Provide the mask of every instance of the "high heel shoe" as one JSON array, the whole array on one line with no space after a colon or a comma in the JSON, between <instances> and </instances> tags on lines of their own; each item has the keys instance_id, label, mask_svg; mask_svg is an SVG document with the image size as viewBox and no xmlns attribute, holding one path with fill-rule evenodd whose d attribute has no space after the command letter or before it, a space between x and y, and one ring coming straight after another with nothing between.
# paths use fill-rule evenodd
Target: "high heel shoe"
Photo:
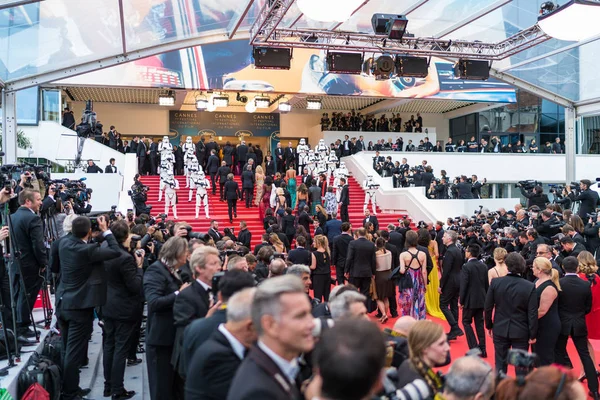
<instances>
[{"instance_id":1,"label":"high heel shoe","mask_svg":"<svg viewBox=\"0 0 600 400\"><path fill-rule=\"evenodd\" d=\"M385 324L387 322L388 318L388 317L389 316L385 315L379 320L381 324Z\"/></svg>"}]
</instances>

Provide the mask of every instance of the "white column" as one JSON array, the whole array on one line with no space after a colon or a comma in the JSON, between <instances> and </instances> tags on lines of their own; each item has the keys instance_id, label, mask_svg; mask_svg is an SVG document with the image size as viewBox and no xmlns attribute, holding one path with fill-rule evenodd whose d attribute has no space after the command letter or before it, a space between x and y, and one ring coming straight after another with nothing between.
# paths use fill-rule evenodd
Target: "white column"
<instances>
[{"instance_id":1,"label":"white column","mask_svg":"<svg viewBox=\"0 0 600 400\"><path fill-rule=\"evenodd\" d=\"M497 192L498 184L492 184L492 195L491 197L495 199L496 197L497 199Z\"/></svg>"},{"instance_id":2,"label":"white column","mask_svg":"<svg viewBox=\"0 0 600 400\"><path fill-rule=\"evenodd\" d=\"M3 164L13 164L17 162L17 128L16 105L16 92L12 91L8 92L6 90L2 90L2 151L5 153L3 157Z\"/></svg>"},{"instance_id":3,"label":"white column","mask_svg":"<svg viewBox=\"0 0 600 400\"><path fill-rule=\"evenodd\" d=\"M564 141L566 160L566 179L567 183L576 180L576 164L575 160L576 152L576 145L575 124L576 120L575 115L575 109L566 107L565 110L565 141Z\"/></svg>"}]
</instances>

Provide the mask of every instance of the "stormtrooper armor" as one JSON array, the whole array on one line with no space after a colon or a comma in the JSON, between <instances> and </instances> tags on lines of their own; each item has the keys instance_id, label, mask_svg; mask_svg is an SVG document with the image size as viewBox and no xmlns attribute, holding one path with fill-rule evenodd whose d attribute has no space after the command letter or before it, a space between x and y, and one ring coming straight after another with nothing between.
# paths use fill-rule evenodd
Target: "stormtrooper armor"
<instances>
[{"instance_id":1,"label":"stormtrooper armor","mask_svg":"<svg viewBox=\"0 0 600 400\"><path fill-rule=\"evenodd\" d=\"M189 175L191 174L187 171L195 159L197 163L197 159L195 155L195 147L192 140L191 136L188 136L185 143L182 146L182 150L184 154L184 167L185 171L184 172L186 176L186 188L190 186Z\"/></svg>"},{"instance_id":2,"label":"stormtrooper armor","mask_svg":"<svg viewBox=\"0 0 600 400\"><path fill-rule=\"evenodd\" d=\"M313 150L309 150L307 155L305 159L305 164L304 169L305 167L308 171L308 175L313 175L314 171L315 171L317 162L317 158L314 153Z\"/></svg>"},{"instance_id":3,"label":"stormtrooper armor","mask_svg":"<svg viewBox=\"0 0 600 400\"><path fill-rule=\"evenodd\" d=\"M363 188L365 191L365 197L364 201L363 212L367 210L370 201L372 208L372 214L376 216L376 193L379 186L373 179L373 175L368 175L366 180L363 183Z\"/></svg>"},{"instance_id":4,"label":"stormtrooper armor","mask_svg":"<svg viewBox=\"0 0 600 400\"><path fill-rule=\"evenodd\" d=\"M308 145L306 145L305 139L300 139L300 141L296 149L298 156L298 174L301 175L303 171L303 170L307 163L308 153L310 149Z\"/></svg>"},{"instance_id":5,"label":"stormtrooper armor","mask_svg":"<svg viewBox=\"0 0 600 400\"><path fill-rule=\"evenodd\" d=\"M328 154L329 154L329 148L325 143L324 139L320 139L318 144L315 147L315 151L314 149L315 154L317 154L320 160L324 160L326 159Z\"/></svg>"},{"instance_id":6,"label":"stormtrooper armor","mask_svg":"<svg viewBox=\"0 0 600 400\"><path fill-rule=\"evenodd\" d=\"M173 152L173 147L169 140L169 136L163 136L163 138L161 142L159 142L158 146L158 150L161 155L161 159L165 157L168 154L172 154Z\"/></svg>"},{"instance_id":7,"label":"stormtrooper armor","mask_svg":"<svg viewBox=\"0 0 600 400\"><path fill-rule=\"evenodd\" d=\"M169 154L164 157L166 158L161 158L160 171L160 178L158 198L159 203L162 199L162 195L165 188L165 184L164 183L169 177L174 175L174 158L173 154Z\"/></svg>"},{"instance_id":8,"label":"stormtrooper armor","mask_svg":"<svg viewBox=\"0 0 600 400\"><path fill-rule=\"evenodd\" d=\"M165 208L164 212L168 217L169 207L172 207L174 219L177 219L177 205L176 207L177 199L177 191L179 188L179 182L175 178L173 174L168 174L164 180L160 181L164 183L165 197Z\"/></svg>"},{"instance_id":9,"label":"stormtrooper armor","mask_svg":"<svg viewBox=\"0 0 600 400\"><path fill-rule=\"evenodd\" d=\"M326 159L322 159L317 161L316 168L314 168L313 172L313 176L316 177L320 176L320 174L325 173L327 173L327 164Z\"/></svg>"},{"instance_id":10,"label":"stormtrooper armor","mask_svg":"<svg viewBox=\"0 0 600 400\"><path fill-rule=\"evenodd\" d=\"M199 217L199 211L202 204L204 205L205 215L207 219L210 218L209 213L209 208L208 191L211 187L210 181L208 180L203 172L195 172L190 178L190 186L189 197L188 201L191 201L192 197L193 190L196 189L196 197L195 214L195 218L198 219Z\"/></svg>"},{"instance_id":11,"label":"stormtrooper armor","mask_svg":"<svg viewBox=\"0 0 600 400\"><path fill-rule=\"evenodd\" d=\"M327 179L328 185L330 180L336 169L338 163L338 159L334 151L331 151L327 157L326 164L327 162Z\"/></svg>"},{"instance_id":12,"label":"stormtrooper armor","mask_svg":"<svg viewBox=\"0 0 600 400\"><path fill-rule=\"evenodd\" d=\"M342 178L346 178L350 175L345 165L345 161L340 161L339 166L334 172L334 180L333 184L335 188L336 192L336 197L338 201L339 202L341 198L341 192L342 188L340 180Z\"/></svg>"}]
</instances>

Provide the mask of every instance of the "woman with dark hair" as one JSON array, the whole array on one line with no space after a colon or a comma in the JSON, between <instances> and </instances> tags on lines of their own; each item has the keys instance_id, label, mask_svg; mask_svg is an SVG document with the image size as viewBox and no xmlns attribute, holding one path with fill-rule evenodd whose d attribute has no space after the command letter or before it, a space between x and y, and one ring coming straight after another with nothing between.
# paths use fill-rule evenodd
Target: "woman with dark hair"
<instances>
[{"instance_id":1,"label":"woman with dark hair","mask_svg":"<svg viewBox=\"0 0 600 400\"><path fill-rule=\"evenodd\" d=\"M259 204L259 218L263 221L266 215L268 209L272 211L270 207L270 202L272 187L272 180L270 177L266 177L265 182L263 186L263 192L261 200Z\"/></svg>"},{"instance_id":2,"label":"woman with dark hair","mask_svg":"<svg viewBox=\"0 0 600 400\"><path fill-rule=\"evenodd\" d=\"M405 245L407 250L400 254L400 274L408 273L412 282L412 287L404 289L400 292L398 302L401 306L403 316L408 315L419 320L424 320L426 317L425 299L427 275L426 262L426 253L417 249L418 237L416 232L409 230L406 234Z\"/></svg>"},{"instance_id":3,"label":"woman with dark hair","mask_svg":"<svg viewBox=\"0 0 600 400\"><path fill-rule=\"evenodd\" d=\"M297 209L299 213L303 209L305 205L308 205L308 190L307 186L303 183L298 187L297 196Z\"/></svg>"},{"instance_id":4,"label":"woman with dark hair","mask_svg":"<svg viewBox=\"0 0 600 400\"><path fill-rule=\"evenodd\" d=\"M382 315L379 321L383 324L388 320L388 316L390 309L388 300L390 296L395 296L395 289L394 284L389 278L392 267L392 253L385 248L386 241L382 238L378 238L376 241L376 267L375 282L377 297L377 304L379 311Z\"/></svg>"},{"instance_id":5,"label":"woman with dark hair","mask_svg":"<svg viewBox=\"0 0 600 400\"><path fill-rule=\"evenodd\" d=\"M445 318L440 308L440 294L438 290L440 286L440 276L438 266L439 253L437 241L431 239L431 235L427 229L422 228L418 230L418 244L423 247L427 248L433 263L433 268L428 276L427 290L425 295L426 309L428 314L434 317L445 320Z\"/></svg>"},{"instance_id":6,"label":"woman with dark hair","mask_svg":"<svg viewBox=\"0 0 600 400\"><path fill-rule=\"evenodd\" d=\"M592 296L592 307L591 312L586 315L586 324L588 332L588 349L594 365L596 365L595 352L591 344L590 340L600 340L600 278L597 273L598 269L594 256L589 251L582 251L577 257L579 263L578 268L578 274L580 278L589 282L591 286ZM582 376L578 379L581 381L587 379L582 371Z\"/></svg>"},{"instance_id":7,"label":"woman with dark hair","mask_svg":"<svg viewBox=\"0 0 600 400\"><path fill-rule=\"evenodd\" d=\"M560 400L576 400L588 398L582 385L578 383L574 376L569 372L557 366L543 366L529 373L522 382L512 377L507 377L500 382L497 387L494 398L497 400L545 400L549 399Z\"/></svg>"},{"instance_id":8,"label":"woman with dark hair","mask_svg":"<svg viewBox=\"0 0 600 400\"><path fill-rule=\"evenodd\" d=\"M322 235L316 235L313 242L316 249L312 253L312 262L310 267L311 271L314 294L314 298L324 302L328 302L331 286L331 259L328 241L326 236Z\"/></svg>"},{"instance_id":9,"label":"woman with dark hair","mask_svg":"<svg viewBox=\"0 0 600 400\"><path fill-rule=\"evenodd\" d=\"M295 220L297 220L293 214L293 210L289 207L285 208L285 213L281 220L281 231L285 234L288 239L289 243L292 243L296 232Z\"/></svg>"},{"instance_id":10,"label":"woman with dark hair","mask_svg":"<svg viewBox=\"0 0 600 400\"><path fill-rule=\"evenodd\" d=\"M266 232L270 226L274 224L277 224L277 219L274 215L273 210L269 208L267 208L265 212L265 215L263 219L263 225Z\"/></svg>"}]
</instances>

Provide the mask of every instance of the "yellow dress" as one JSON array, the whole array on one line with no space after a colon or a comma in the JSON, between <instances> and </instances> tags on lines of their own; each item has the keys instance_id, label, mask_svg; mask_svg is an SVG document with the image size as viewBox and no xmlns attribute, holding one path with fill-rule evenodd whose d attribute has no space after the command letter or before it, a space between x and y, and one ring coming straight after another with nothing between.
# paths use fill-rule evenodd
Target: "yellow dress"
<instances>
[{"instance_id":1,"label":"yellow dress","mask_svg":"<svg viewBox=\"0 0 600 400\"><path fill-rule=\"evenodd\" d=\"M426 313L436 318L446 320L440 308L439 296L438 290L440 282L440 278L437 260L435 256L433 245L433 240L428 247L429 252L433 262L433 268L428 277L430 282L427 285L427 289L425 298L426 302Z\"/></svg>"}]
</instances>

